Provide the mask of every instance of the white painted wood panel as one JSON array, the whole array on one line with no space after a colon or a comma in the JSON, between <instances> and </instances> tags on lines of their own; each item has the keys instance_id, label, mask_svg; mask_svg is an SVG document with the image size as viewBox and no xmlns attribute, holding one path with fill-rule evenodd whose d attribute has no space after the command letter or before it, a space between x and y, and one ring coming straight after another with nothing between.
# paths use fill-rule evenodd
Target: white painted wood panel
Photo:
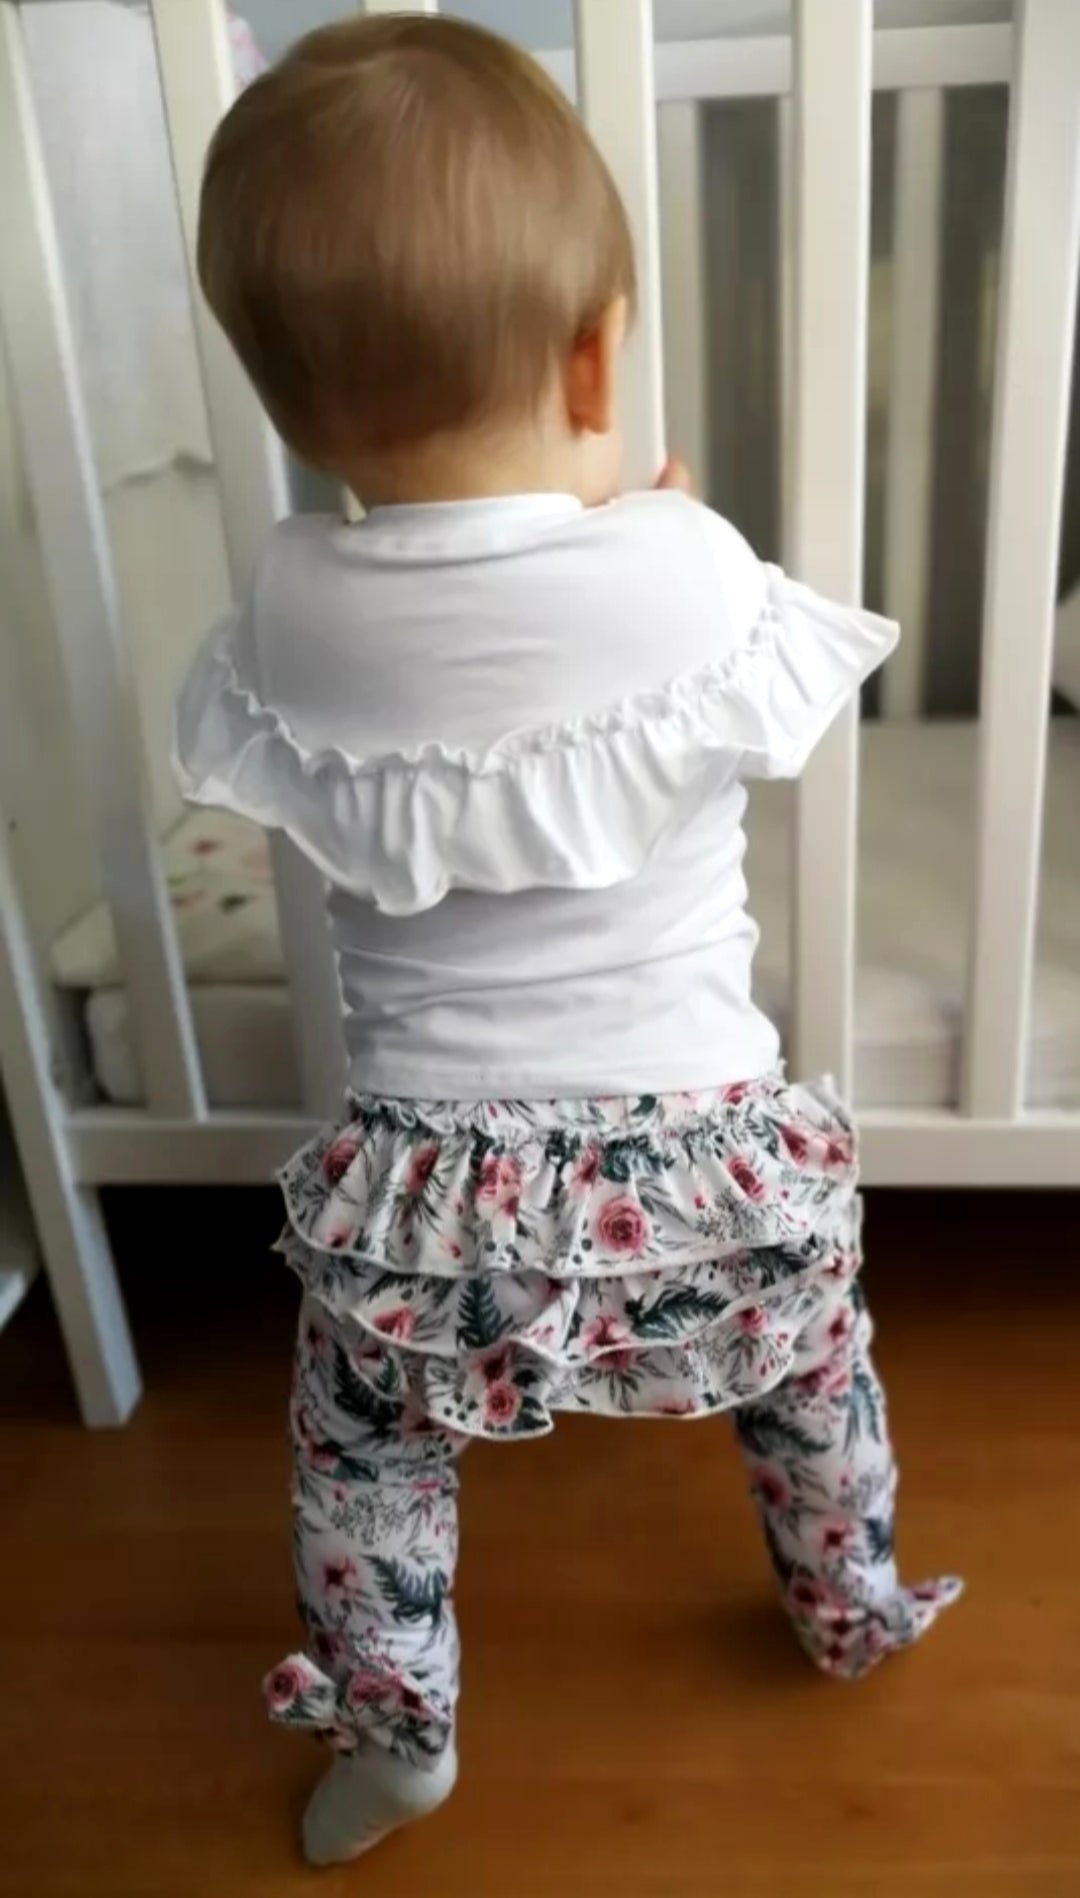
<instances>
[{"instance_id":1,"label":"white painted wood panel","mask_svg":"<svg viewBox=\"0 0 1080 1898\"><path fill-rule=\"evenodd\" d=\"M888 718L916 718L922 711L926 663L933 482L934 419L941 270L944 96L940 88L922 88L901 93L897 101L890 376L884 531L884 603L886 612L901 623L903 637L883 676L883 711Z\"/></svg>"},{"instance_id":2,"label":"white painted wood panel","mask_svg":"<svg viewBox=\"0 0 1080 1898\"><path fill-rule=\"evenodd\" d=\"M658 118L664 374L664 388L668 446L690 466L698 492L705 490L708 474L708 375L701 107L691 102L674 102L659 109Z\"/></svg>"},{"instance_id":3,"label":"white painted wood panel","mask_svg":"<svg viewBox=\"0 0 1080 1898\"><path fill-rule=\"evenodd\" d=\"M1006 83L1011 71L1011 28L1003 24L886 29L873 34L872 83L879 90ZM655 55L658 101L777 96L792 89L792 38L779 34L766 37L695 39L658 43ZM575 92L574 58L570 52L559 49L539 53L543 65L570 96ZM824 0L821 11L827 15L832 0Z\"/></svg>"},{"instance_id":4,"label":"white painted wood panel","mask_svg":"<svg viewBox=\"0 0 1080 1898\"><path fill-rule=\"evenodd\" d=\"M1033 1113L1016 1120L972 1120L950 1111L865 1110L859 1117L861 1170L866 1184L887 1186L1058 1187L1074 1185L1080 1176L1080 1113ZM72 1121L70 1137L77 1177L83 1181L140 1184L263 1183L277 1166L318 1130L314 1118L244 1113L215 1113L204 1123L157 1121L136 1110L104 1108L77 1114Z\"/></svg>"},{"instance_id":5,"label":"white painted wood panel","mask_svg":"<svg viewBox=\"0 0 1080 1898\"><path fill-rule=\"evenodd\" d=\"M10 367L10 396L18 424L72 716L71 725L87 796L93 803L104 881L132 1003L149 1103L158 1111L199 1116L205 1109L198 1056L174 927L158 856L131 669L119 616L116 585L77 365L59 252L17 8L0 2L0 316Z\"/></svg>"},{"instance_id":6,"label":"white painted wood panel","mask_svg":"<svg viewBox=\"0 0 1080 1898\"><path fill-rule=\"evenodd\" d=\"M789 549L794 573L830 597L855 603L861 598L864 489L870 166L871 8L862 0L830 0L829 7L796 0L794 368ZM842 1092L849 1092L852 1078L857 782L857 705L843 712L811 760L797 792L795 831L792 1063L798 1074L833 1073Z\"/></svg>"},{"instance_id":7,"label":"white painted wood panel","mask_svg":"<svg viewBox=\"0 0 1080 1898\"><path fill-rule=\"evenodd\" d=\"M38 974L12 876L4 826L0 820L0 1069L23 1173L84 1421L95 1426L122 1424L137 1403L141 1386L125 1313L94 1186L76 1180L63 1105L52 1075L52 1059ZM193 1130L200 1123L185 1114L178 1123ZM154 1117L143 1115L144 1126L153 1128Z\"/></svg>"},{"instance_id":8,"label":"white painted wood panel","mask_svg":"<svg viewBox=\"0 0 1080 1898\"><path fill-rule=\"evenodd\" d=\"M626 486L651 486L664 459L663 375L655 86L654 81L652 0L576 0L577 78L582 115L609 166L626 205L635 240L638 280L638 315L624 361L623 413L626 445Z\"/></svg>"},{"instance_id":9,"label":"white painted wood panel","mask_svg":"<svg viewBox=\"0 0 1080 1898\"><path fill-rule=\"evenodd\" d=\"M789 93L777 99L777 187L779 199L777 210L777 278L779 301L777 341L779 355L780 427L780 542L784 563L790 563L793 513L794 437L794 334L795 246L794 103Z\"/></svg>"},{"instance_id":10,"label":"white painted wood panel","mask_svg":"<svg viewBox=\"0 0 1080 1898\"><path fill-rule=\"evenodd\" d=\"M290 510L284 455L235 356L198 290L195 269L200 184L205 154L215 127L235 93L226 17L222 0L151 0L178 198L192 280L194 309L209 422L219 480L234 596L244 597L261 543L274 522ZM281 931L295 1007L298 1055L306 1107L325 1116L339 1107L344 1074L338 980L325 922L322 879L289 843L275 841L274 864Z\"/></svg>"},{"instance_id":11,"label":"white painted wood panel","mask_svg":"<svg viewBox=\"0 0 1080 1898\"><path fill-rule=\"evenodd\" d=\"M991 469L985 608L982 635L982 680L976 886L966 1058L965 1104L972 1115L1011 1117L1022 1105L1030 1015L1048 712L1080 234L1080 7L1075 0L1022 0L1017 19L1017 67L1011 101Z\"/></svg>"}]
</instances>

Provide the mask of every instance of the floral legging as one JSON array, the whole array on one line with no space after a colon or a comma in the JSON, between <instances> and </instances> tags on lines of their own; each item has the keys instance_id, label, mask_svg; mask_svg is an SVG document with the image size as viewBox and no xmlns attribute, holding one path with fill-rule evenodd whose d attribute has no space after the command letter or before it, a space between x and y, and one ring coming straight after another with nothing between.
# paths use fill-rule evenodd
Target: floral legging
<instances>
[{"instance_id":1,"label":"floral legging","mask_svg":"<svg viewBox=\"0 0 1080 1898\"><path fill-rule=\"evenodd\" d=\"M458 1641L451 1599L457 1547L457 1459L467 1440L429 1423L421 1406L379 1392L378 1352L349 1340L316 1300L307 1298L302 1312L293 1397L295 1553L300 1605L308 1630L308 1653L291 1656L267 1677L264 1689L273 1718L321 1734L345 1752L369 1737L421 1767L433 1765L452 1734L458 1682ZM796 1633L813 1660L829 1674L856 1679L888 1652L914 1642L960 1587L951 1580L901 1588L893 1559L895 1472L882 1391L869 1356L871 1325L857 1284L838 1287L798 1338L794 1368L783 1383L732 1413L772 1561Z\"/></svg>"}]
</instances>

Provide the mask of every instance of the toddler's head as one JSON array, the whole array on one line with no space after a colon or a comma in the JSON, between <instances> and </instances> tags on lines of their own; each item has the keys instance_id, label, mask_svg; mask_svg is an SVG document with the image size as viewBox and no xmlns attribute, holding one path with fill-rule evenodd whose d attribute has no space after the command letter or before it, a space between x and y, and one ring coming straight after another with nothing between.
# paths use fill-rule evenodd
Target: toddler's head
<instances>
[{"instance_id":1,"label":"toddler's head","mask_svg":"<svg viewBox=\"0 0 1080 1898\"><path fill-rule=\"evenodd\" d=\"M617 362L635 291L633 246L623 206L605 164L569 104L533 60L490 34L452 19L390 15L347 21L307 36L239 98L216 133L207 162L201 205L199 268L203 288L282 435L301 457L347 481L365 502L443 498L537 488L566 488L592 503L618 487Z\"/></svg>"}]
</instances>

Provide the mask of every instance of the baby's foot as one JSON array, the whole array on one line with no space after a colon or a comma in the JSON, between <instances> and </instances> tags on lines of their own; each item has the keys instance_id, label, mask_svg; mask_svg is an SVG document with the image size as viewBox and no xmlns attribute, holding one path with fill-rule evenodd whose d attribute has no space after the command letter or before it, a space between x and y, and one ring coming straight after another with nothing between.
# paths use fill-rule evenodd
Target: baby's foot
<instances>
[{"instance_id":1,"label":"baby's foot","mask_svg":"<svg viewBox=\"0 0 1080 1898\"><path fill-rule=\"evenodd\" d=\"M456 1753L451 1743L431 1771L418 1768L373 1743L352 1754L339 1756L325 1773L311 1797L302 1820L303 1853L310 1865L323 1866L355 1859L373 1847L390 1832L437 1809L453 1790L457 1771Z\"/></svg>"},{"instance_id":2,"label":"baby's foot","mask_svg":"<svg viewBox=\"0 0 1080 1898\"><path fill-rule=\"evenodd\" d=\"M870 1606L841 1605L822 1600L809 1610L804 1601L789 1604L800 1641L816 1665L833 1677L849 1680L861 1678L891 1653L898 1652L921 1638L943 1609L957 1602L964 1589L960 1579L948 1576L910 1588L899 1587L888 1599Z\"/></svg>"}]
</instances>

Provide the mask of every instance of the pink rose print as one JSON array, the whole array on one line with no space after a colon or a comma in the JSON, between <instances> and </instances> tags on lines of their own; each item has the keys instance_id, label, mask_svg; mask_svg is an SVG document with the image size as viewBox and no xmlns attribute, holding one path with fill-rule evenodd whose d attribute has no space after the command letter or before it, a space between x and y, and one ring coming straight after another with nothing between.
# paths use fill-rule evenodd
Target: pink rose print
<instances>
[{"instance_id":1,"label":"pink rose print","mask_svg":"<svg viewBox=\"0 0 1080 1898\"><path fill-rule=\"evenodd\" d=\"M596 1368L604 1372L619 1372L630 1368L634 1361L635 1355L629 1331L610 1316L602 1315L591 1321L583 1330L582 1341L587 1349L596 1353L599 1360Z\"/></svg>"},{"instance_id":2,"label":"pink rose print","mask_svg":"<svg viewBox=\"0 0 1080 1898\"><path fill-rule=\"evenodd\" d=\"M478 1355L477 1364L488 1386L501 1382L509 1377L512 1354L507 1345L498 1345Z\"/></svg>"},{"instance_id":3,"label":"pink rose print","mask_svg":"<svg viewBox=\"0 0 1080 1898\"><path fill-rule=\"evenodd\" d=\"M577 1196L585 1196L593 1187L599 1175L600 1161L600 1150L592 1145L584 1149L571 1170L570 1179L570 1189Z\"/></svg>"},{"instance_id":4,"label":"pink rose print","mask_svg":"<svg viewBox=\"0 0 1080 1898\"><path fill-rule=\"evenodd\" d=\"M503 1426L510 1423L519 1412L521 1405L521 1394L515 1385L504 1379L492 1383L488 1386L484 1403L485 1420L490 1424L497 1426Z\"/></svg>"},{"instance_id":5,"label":"pink rose print","mask_svg":"<svg viewBox=\"0 0 1080 1898\"><path fill-rule=\"evenodd\" d=\"M793 1500L791 1489L783 1473L767 1466L760 1466L753 1471L751 1479L752 1486L763 1504L770 1509L785 1510L790 1508Z\"/></svg>"},{"instance_id":6,"label":"pink rose print","mask_svg":"<svg viewBox=\"0 0 1080 1898\"><path fill-rule=\"evenodd\" d=\"M322 1168L324 1177L331 1186L337 1185L347 1172L359 1150L359 1141L349 1135L341 1135L332 1144L323 1157Z\"/></svg>"},{"instance_id":7,"label":"pink rose print","mask_svg":"<svg viewBox=\"0 0 1080 1898\"><path fill-rule=\"evenodd\" d=\"M727 1162L727 1171L743 1195L756 1204L761 1203L766 1195L764 1183L745 1160L736 1155Z\"/></svg>"},{"instance_id":8,"label":"pink rose print","mask_svg":"<svg viewBox=\"0 0 1080 1898\"><path fill-rule=\"evenodd\" d=\"M788 1599L793 1606L806 1612L816 1613L831 1602L832 1595L826 1584L812 1576L799 1576L792 1582L788 1591Z\"/></svg>"},{"instance_id":9,"label":"pink rose print","mask_svg":"<svg viewBox=\"0 0 1080 1898\"><path fill-rule=\"evenodd\" d=\"M380 1675L370 1670L358 1669L351 1674L346 1687L346 1699L349 1705L355 1707L367 1705L380 1699L387 1692L387 1684Z\"/></svg>"},{"instance_id":10,"label":"pink rose print","mask_svg":"<svg viewBox=\"0 0 1080 1898\"><path fill-rule=\"evenodd\" d=\"M849 1307L843 1306L836 1312L827 1329L828 1338L833 1345L838 1346L847 1341L853 1327L853 1318Z\"/></svg>"},{"instance_id":11,"label":"pink rose print","mask_svg":"<svg viewBox=\"0 0 1080 1898\"><path fill-rule=\"evenodd\" d=\"M406 1190L410 1197L417 1198L422 1196L438 1163L439 1147L433 1143L418 1149L412 1154L406 1176Z\"/></svg>"},{"instance_id":12,"label":"pink rose print","mask_svg":"<svg viewBox=\"0 0 1080 1898\"><path fill-rule=\"evenodd\" d=\"M292 1705L303 1693L309 1684L309 1674L297 1661L285 1661L266 1676L263 1684L265 1699L270 1710L278 1714Z\"/></svg>"},{"instance_id":13,"label":"pink rose print","mask_svg":"<svg viewBox=\"0 0 1080 1898\"><path fill-rule=\"evenodd\" d=\"M322 1565L322 1587L325 1596L329 1597L337 1593L343 1597L355 1593L358 1580L357 1566L350 1556L325 1560Z\"/></svg>"},{"instance_id":14,"label":"pink rose print","mask_svg":"<svg viewBox=\"0 0 1080 1898\"><path fill-rule=\"evenodd\" d=\"M748 1085L744 1083L735 1083L722 1088L722 1100L729 1105L738 1105L745 1099L749 1091Z\"/></svg>"},{"instance_id":15,"label":"pink rose print","mask_svg":"<svg viewBox=\"0 0 1080 1898\"><path fill-rule=\"evenodd\" d=\"M411 1338L414 1332L416 1320L414 1311L405 1305L379 1314L373 1320L374 1327L384 1336L405 1341Z\"/></svg>"},{"instance_id":16,"label":"pink rose print","mask_svg":"<svg viewBox=\"0 0 1080 1898\"><path fill-rule=\"evenodd\" d=\"M740 1331L746 1336L757 1337L764 1335L768 1325L768 1315L761 1306L751 1306L738 1313L736 1322Z\"/></svg>"},{"instance_id":17,"label":"pink rose print","mask_svg":"<svg viewBox=\"0 0 1080 1898\"><path fill-rule=\"evenodd\" d=\"M849 1548L853 1540L854 1528L851 1522L841 1519L834 1521L827 1521L822 1525L820 1533L820 1544L823 1555L827 1557L841 1557Z\"/></svg>"},{"instance_id":18,"label":"pink rose print","mask_svg":"<svg viewBox=\"0 0 1080 1898\"><path fill-rule=\"evenodd\" d=\"M623 1347L630 1343L630 1333L610 1315L601 1315L589 1322L583 1329L582 1340L586 1348L597 1351Z\"/></svg>"},{"instance_id":19,"label":"pink rose print","mask_svg":"<svg viewBox=\"0 0 1080 1898\"><path fill-rule=\"evenodd\" d=\"M845 1133L827 1140L824 1155L824 1162L827 1168L842 1169L850 1165L854 1157L854 1145L851 1136Z\"/></svg>"},{"instance_id":20,"label":"pink rose print","mask_svg":"<svg viewBox=\"0 0 1080 1898\"><path fill-rule=\"evenodd\" d=\"M639 1254L644 1250L650 1235L650 1223L638 1202L628 1195L608 1200L600 1209L595 1220L595 1237L609 1251L621 1254Z\"/></svg>"},{"instance_id":21,"label":"pink rose print","mask_svg":"<svg viewBox=\"0 0 1080 1898\"><path fill-rule=\"evenodd\" d=\"M522 1171L520 1163L512 1156L488 1154L481 1164L476 1197L479 1204L504 1212L511 1218L515 1217L519 1208Z\"/></svg>"},{"instance_id":22,"label":"pink rose print","mask_svg":"<svg viewBox=\"0 0 1080 1898\"><path fill-rule=\"evenodd\" d=\"M810 1148L808 1139L800 1130L792 1126L782 1125L779 1130L781 1140L792 1160L798 1166L804 1166L808 1160Z\"/></svg>"}]
</instances>

